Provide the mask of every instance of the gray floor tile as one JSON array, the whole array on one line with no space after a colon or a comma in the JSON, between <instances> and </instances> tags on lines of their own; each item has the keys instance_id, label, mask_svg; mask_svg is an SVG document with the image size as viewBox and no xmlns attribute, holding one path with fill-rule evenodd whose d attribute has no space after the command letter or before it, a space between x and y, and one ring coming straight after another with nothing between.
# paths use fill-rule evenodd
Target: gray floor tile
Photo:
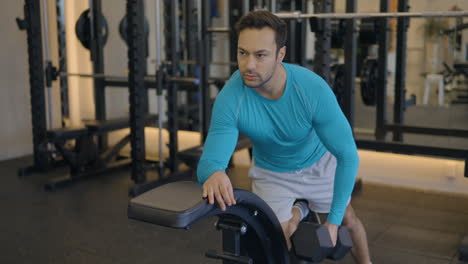
<instances>
[{"instance_id":1,"label":"gray floor tile","mask_svg":"<svg viewBox=\"0 0 468 264\"><path fill-rule=\"evenodd\" d=\"M396 249L414 254L424 255L442 258L448 258L450 259L455 255L462 236L462 234L437 231L400 225L393 225L375 241L375 245L378 246L392 249Z\"/></svg>"},{"instance_id":2,"label":"gray floor tile","mask_svg":"<svg viewBox=\"0 0 468 264\"><path fill-rule=\"evenodd\" d=\"M419 208L413 208L407 211L405 215L403 215L398 219L397 223L403 225L445 232L460 233L464 233L468 232L468 214L458 214L454 212L446 211L440 211L435 209Z\"/></svg>"},{"instance_id":3,"label":"gray floor tile","mask_svg":"<svg viewBox=\"0 0 468 264\"><path fill-rule=\"evenodd\" d=\"M43 191L43 183L52 175L60 175L60 171L45 175L36 174L23 178L16 177L16 168L24 165L28 159L20 159L0 163L0 174L3 178L0 194L0 206L4 212L0 221L0 245L3 251L0 255L0 263L159 263L220 263L217 261L205 258L204 253L210 249L221 249L221 234L213 228L213 224L216 218L206 219L194 225L191 230L176 230L127 219L128 190L132 183L128 171L117 172L70 186L52 193ZM364 183L362 191L353 196L352 204L367 230L374 263L450 263L458 247L457 238L462 235L457 230L463 230L467 215L462 213L466 199L454 196L430 194L404 189ZM233 181L236 187L250 188L250 181L246 175L248 168L238 167ZM353 263L351 256L347 256L341 263Z\"/></svg>"},{"instance_id":4,"label":"gray floor tile","mask_svg":"<svg viewBox=\"0 0 468 264\"><path fill-rule=\"evenodd\" d=\"M374 247L371 246L371 251L372 263L385 264L414 264L418 263L425 264L448 264L451 262L451 258L437 257L430 256L413 252L409 252L392 248L376 246Z\"/></svg>"}]
</instances>

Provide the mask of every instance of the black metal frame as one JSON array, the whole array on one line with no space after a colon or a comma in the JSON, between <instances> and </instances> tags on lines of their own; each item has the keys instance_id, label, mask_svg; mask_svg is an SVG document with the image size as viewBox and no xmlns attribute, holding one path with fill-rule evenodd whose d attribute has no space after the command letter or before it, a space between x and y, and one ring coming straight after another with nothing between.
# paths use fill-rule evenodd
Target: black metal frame
<instances>
[{"instance_id":1,"label":"black metal frame","mask_svg":"<svg viewBox=\"0 0 468 264\"><path fill-rule=\"evenodd\" d=\"M34 171L45 172L51 167L51 163L48 149L45 95L43 54L41 20L41 8L39 0L25 0L24 9L24 20L17 20L20 29L27 29L28 52L29 74L31 113L34 161L32 166L18 170L19 175L25 175Z\"/></svg>"},{"instance_id":2,"label":"black metal frame","mask_svg":"<svg viewBox=\"0 0 468 264\"><path fill-rule=\"evenodd\" d=\"M288 33L286 46L288 47L286 54L283 60L285 62L306 66L307 62L307 58L303 55L306 54L306 48L307 26L305 21L297 20L289 20L285 22L287 23ZM307 12L307 7L308 1L302 0L295 0L291 1L278 1L274 8L280 11L286 11L291 12L298 11L303 13ZM268 1L268 6L271 11L271 6L277 1Z\"/></svg>"},{"instance_id":3,"label":"black metal frame","mask_svg":"<svg viewBox=\"0 0 468 264\"><path fill-rule=\"evenodd\" d=\"M244 8L243 7L243 2L245 1L228 1L229 5L229 19L230 31L232 32L236 32L235 29L235 24L240 18L243 14L242 12ZM230 47L230 61L232 62L237 61L237 33L235 34L231 34L229 35L230 41L229 43ZM231 65L231 73L233 73L237 68L236 66Z\"/></svg>"},{"instance_id":4,"label":"black metal frame","mask_svg":"<svg viewBox=\"0 0 468 264\"><path fill-rule=\"evenodd\" d=\"M142 67L146 62L144 44L144 17L143 0L127 0L126 8L128 23L127 31L128 41L128 57L129 75L128 79L129 85L130 118L132 171L131 176L133 180L136 184L140 184L146 182L146 171L145 162L146 156L144 127L144 110L141 103L142 98L146 97L146 91L144 79L145 71Z\"/></svg>"},{"instance_id":5,"label":"black metal frame","mask_svg":"<svg viewBox=\"0 0 468 264\"><path fill-rule=\"evenodd\" d=\"M192 176L194 171L179 171L178 166L181 160L194 169L202 152L199 146L180 152L178 151L179 109L177 94L178 89L191 90L197 82L200 93L201 119L200 131L203 143L206 138L209 128L212 105L209 86L213 84L219 86L221 80L214 78L209 78L209 72L210 60L209 55L211 34L221 32L225 34L228 30L213 30L210 26L210 6L207 1L201 1L201 14L200 37L197 42L197 63L200 68L200 75L198 79L192 77L182 76L179 67L181 52L178 4L180 0L174 1L166 0L164 8L165 12L166 25L172 25L165 28L166 40L166 59L169 63L164 64L156 74L156 81L149 81L146 77L138 68L137 62L144 64L140 46L137 42L142 31L142 23L135 22L137 17L141 17L143 11L139 8L142 0L127 0L127 11L132 13L129 20L128 36L136 38L129 43L129 58L130 104L134 105L138 102L144 88L158 87L158 95L166 88L167 92L166 99L169 107L167 113L168 120L167 125L169 136L169 157L163 163L164 168L171 170L169 175L160 169L158 180L149 182L147 180L143 148L144 140L143 126L137 124L136 118L142 114L142 109L131 105L131 130L136 132L132 139L132 151L139 152L132 155L133 162L132 169L132 179L136 182L130 191L130 195L136 195L154 187L165 181L171 181ZM248 139L241 137L238 142L236 149L251 147ZM112 80L112 84L125 85L125 80ZM103 79L110 81L109 77Z\"/></svg>"},{"instance_id":6,"label":"black metal frame","mask_svg":"<svg viewBox=\"0 0 468 264\"><path fill-rule=\"evenodd\" d=\"M63 72L67 72L66 49L65 19L64 0L56 0L57 23L58 43L59 71ZM62 123L62 127L65 127L70 117L69 107L68 84L68 78L60 78L60 89L61 107Z\"/></svg>"},{"instance_id":7,"label":"black metal frame","mask_svg":"<svg viewBox=\"0 0 468 264\"><path fill-rule=\"evenodd\" d=\"M398 65L395 70L396 74L395 79L395 92L394 99L395 97L394 110L394 118L393 122L397 125L404 123L404 112L406 108L406 102L405 98L406 90L406 61L407 53L406 55L407 43L407 33L409 25L409 18L398 18L397 31L396 61L396 65ZM398 0L398 12L409 12L408 0ZM403 134L398 131L394 131L393 136L393 141L403 142Z\"/></svg>"},{"instance_id":8,"label":"black metal frame","mask_svg":"<svg viewBox=\"0 0 468 264\"><path fill-rule=\"evenodd\" d=\"M180 76L179 64L181 48L180 41L179 9L179 0L172 1L166 0L164 3L164 14L165 24L171 26L166 28L165 36L166 40L166 52L167 60L172 61L168 72L172 76ZM167 94L168 108L167 115L168 121L169 141L168 145L169 149L169 158L167 161L167 165L171 172L176 172L179 163L177 158L178 146L178 122L177 124L178 116L178 91L179 85L175 82L170 82L164 85L167 85Z\"/></svg>"},{"instance_id":9,"label":"black metal frame","mask_svg":"<svg viewBox=\"0 0 468 264\"><path fill-rule=\"evenodd\" d=\"M135 184L129 192L133 196L155 187L168 179L175 180L186 177L188 173L179 171L178 142L178 85L189 82L178 77L181 73L178 67L180 59L181 47L180 43L179 10L179 1L164 1L165 24L172 26L166 28L165 33L166 45L166 57L170 64L161 66L156 73L156 82L145 81L145 74L141 67L146 61L141 43L143 39L143 18L144 13L143 0L127 0L127 8L128 24L127 33L129 37L128 53L129 61L129 80L131 113L130 118L132 138L131 142L132 150L132 178ZM169 134L169 158L163 162L163 168L159 167L159 180L148 182L146 172L144 125L141 120L145 110L139 105L146 92L147 84L157 88L157 95L162 95L162 90L167 90L166 99L168 103L167 119L167 127ZM202 91L207 90L208 76L209 71L202 68L199 83ZM205 42L201 42L198 46L202 61L206 61ZM165 175L164 168L169 168L171 176ZM204 94L202 100L202 108L204 100Z\"/></svg>"},{"instance_id":10,"label":"black metal frame","mask_svg":"<svg viewBox=\"0 0 468 264\"><path fill-rule=\"evenodd\" d=\"M356 140L357 144L359 148L393 152L405 154L414 154L427 155L460 159L465 160L465 177L468 177L468 150L415 145L401 143L403 140L403 133L410 133L443 136L451 136L468 138L468 130L435 128L404 125L404 112L408 104L405 97L406 50L407 34L409 23L409 18L398 18L397 37L397 53L395 90L394 121L393 125L388 123L386 117L386 109L387 105L386 100L387 74L387 53L389 45L389 25L387 17L379 19L379 56L378 61L379 71L379 75L376 94L377 98L376 126L375 135L376 141ZM408 0L399 0L398 7L398 12L408 12ZM380 5L380 12L389 12L389 0L381 0ZM393 142L384 142L387 132L393 132Z\"/></svg>"},{"instance_id":11,"label":"black metal frame","mask_svg":"<svg viewBox=\"0 0 468 264\"><path fill-rule=\"evenodd\" d=\"M409 133L461 137L468 138L468 130L435 128L404 125L404 111L411 102L405 99L405 75L407 31L410 18L398 18L397 45L397 63L398 67L396 73L394 116L393 125L387 122L386 115L387 59L389 44L389 18L378 18L378 43L379 47L378 56L378 77L376 95L376 116L375 141L365 140L356 140L359 148L410 154L428 155L461 159L465 161L465 177L468 177L468 150L415 145L401 143L403 139L403 133ZM355 23L352 19L347 24L345 48L346 70L346 86L342 108L351 125L353 124L354 108L354 79L356 66L355 59L356 54L355 31ZM329 43L330 35L329 19L311 19L311 24L316 32L316 55L314 59L314 70L326 80L329 80L330 72L329 67L330 63L329 51L330 47ZM330 12L330 0L315 0L314 5L316 10L321 13ZM389 0L380 0L380 12L389 12ZM399 12L408 12L408 0L399 0ZM347 12L353 12L355 8L355 0L347 0ZM384 142L388 132L393 132L393 142Z\"/></svg>"},{"instance_id":12,"label":"black metal frame","mask_svg":"<svg viewBox=\"0 0 468 264\"><path fill-rule=\"evenodd\" d=\"M389 47L389 34L390 30L388 18L383 18L378 21L378 28L379 32L378 37L378 80L376 94L376 123L375 134L376 140L384 140L386 136L385 126L387 122L386 115L386 100L387 94L386 90L387 84L388 51ZM389 0L380 0L380 12L389 12Z\"/></svg>"},{"instance_id":13,"label":"black metal frame","mask_svg":"<svg viewBox=\"0 0 468 264\"><path fill-rule=\"evenodd\" d=\"M331 84L331 77L330 73L331 69L331 59L330 55L331 43L331 19L311 19L311 27L315 29L315 35L316 39L315 44L315 52L313 70L319 75L328 83ZM328 13L332 12L332 4L333 0L314 0L314 10L318 13ZM313 21L317 24L312 27Z\"/></svg>"},{"instance_id":14,"label":"black metal frame","mask_svg":"<svg viewBox=\"0 0 468 264\"><path fill-rule=\"evenodd\" d=\"M50 190L87 177L128 165L130 159L124 159L117 154L128 141L128 137L123 138L112 148L107 147L107 133L126 125L125 120L106 120L105 111L105 92L106 82L104 78L94 78L94 84L96 112L97 121L85 123L86 128L66 128L66 121L69 117L68 86L66 75L60 75L61 112L62 116L62 128L48 130L46 126L47 122L45 100L45 84L50 87L52 82L61 73L66 73L66 50L64 8L63 0L56 0L59 55L59 72L49 61L44 69L43 57L41 9L40 0L25 0L24 12L25 20L17 19L18 26L22 29L27 29L29 70L31 95L31 109L33 136L34 162L32 166L18 169L18 174L22 176L34 172L46 172L53 168L67 165L70 169L70 174L65 176L49 180L45 185L46 189ZM91 60L93 61L93 74L104 74L103 46L101 4L101 0L93 0L91 8L91 20L92 24L90 47ZM88 142L84 144L77 144L73 150L65 146L65 141L73 139L77 142ZM97 148L93 146L95 137L97 140ZM149 121L145 117L144 122ZM93 156L96 160L90 160Z\"/></svg>"},{"instance_id":15,"label":"black metal frame","mask_svg":"<svg viewBox=\"0 0 468 264\"><path fill-rule=\"evenodd\" d=\"M201 96L202 114L202 123L201 128L202 142L204 142L208 134L209 127L210 123L211 107L210 92L210 88L208 83L209 71L209 57L210 43L211 33L207 29L210 25L210 18L211 20L210 11L210 5L205 3L206 4L202 4L202 22L201 26L202 32L202 37L199 41L199 52L200 74L200 88L202 92Z\"/></svg>"},{"instance_id":16,"label":"black metal frame","mask_svg":"<svg viewBox=\"0 0 468 264\"><path fill-rule=\"evenodd\" d=\"M341 107L352 128L354 124L355 81L357 64L357 41L358 33L356 27L356 20L347 20L345 25L346 31L346 41L344 42L345 58L345 77L344 75L345 87L343 104ZM346 12L352 13L357 11L357 5L356 0L346 0Z\"/></svg>"},{"instance_id":17,"label":"black metal frame","mask_svg":"<svg viewBox=\"0 0 468 264\"><path fill-rule=\"evenodd\" d=\"M101 16L102 12L102 0L93 0L91 3L90 9L91 25L92 23L90 34L91 32L90 50L91 60L93 63L93 73L98 74L104 74L104 44L102 30L103 16ZM105 88L103 79L96 78L93 80L94 86L95 114L95 119L101 121L106 120L106 111ZM101 135L98 140L98 145L100 150L104 150L107 146L107 135Z\"/></svg>"}]
</instances>

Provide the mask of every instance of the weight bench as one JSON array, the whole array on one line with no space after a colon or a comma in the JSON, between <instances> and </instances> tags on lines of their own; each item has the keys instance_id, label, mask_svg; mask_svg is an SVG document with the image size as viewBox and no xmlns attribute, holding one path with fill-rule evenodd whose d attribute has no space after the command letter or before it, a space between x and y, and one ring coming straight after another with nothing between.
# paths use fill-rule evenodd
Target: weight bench
<instances>
[{"instance_id":1,"label":"weight bench","mask_svg":"<svg viewBox=\"0 0 468 264\"><path fill-rule=\"evenodd\" d=\"M88 134L88 130L86 128L82 127L83 128L63 128L55 129L47 131L47 137L49 141L53 142L61 140L66 140L75 139Z\"/></svg>"},{"instance_id":2,"label":"weight bench","mask_svg":"<svg viewBox=\"0 0 468 264\"><path fill-rule=\"evenodd\" d=\"M54 145L57 154L64 159L59 163L65 163L70 169L70 173L66 175L49 180L45 185L46 190L54 190L54 189L84 178L127 166L131 164L130 158L119 158L118 155L124 146L130 142L130 135L127 135L119 140L116 144L108 148L103 151L99 149L95 141L96 137L113 131L129 127L129 118L118 118L107 120L87 120L83 121L85 127L77 128L60 128L47 131L47 135L48 141ZM157 121L157 115L146 115L144 124L148 125ZM70 140L75 140L75 145L71 148L65 144Z\"/></svg>"},{"instance_id":3,"label":"weight bench","mask_svg":"<svg viewBox=\"0 0 468 264\"><path fill-rule=\"evenodd\" d=\"M253 193L238 189L234 189L234 194L236 201L236 205L228 207L223 213L216 205L211 205L201 198L202 190L199 184L189 181L179 181L160 186L130 200L128 207L128 218L173 228L187 229L194 223L206 217L217 215L219 218L215 227L223 233L223 253L212 251L205 252L207 257L222 260L226 263L247 263L286 264L290 263L286 242L280 224L271 208L261 199Z\"/></svg>"},{"instance_id":4,"label":"weight bench","mask_svg":"<svg viewBox=\"0 0 468 264\"><path fill-rule=\"evenodd\" d=\"M97 133L106 133L117 130L127 128L129 127L129 118L125 117L126 118L121 118L106 120L87 120L83 121L86 127L90 132ZM147 115L145 121L145 125L149 125L157 122L157 115Z\"/></svg>"},{"instance_id":5,"label":"weight bench","mask_svg":"<svg viewBox=\"0 0 468 264\"><path fill-rule=\"evenodd\" d=\"M270 207L260 198L253 193L244 190L234 189L234 196L236 200L236 205L227 207L226 211L222 212L217 205L211 205L201 197L202 189L198 183L190 181L179 181L159 186L130 200L128 207L128 218L173 228L187 229L194 223L206 217L217 215L219 218L215 225L217 229L222 231L223 247L222 254L212 250L205 253L208 258L221 259L226 264L238 263L293 264L299 263L304 264L321 262L325 258L336 260L343 258L353 246L348 231L345 227L340 227L336 246L333 246L328 230L325 226L306 221L301 222L298 227L298 232L294 233L292 237L293 253L289 253L281 226L276 216Z\"/></svg>"}]
</instances>

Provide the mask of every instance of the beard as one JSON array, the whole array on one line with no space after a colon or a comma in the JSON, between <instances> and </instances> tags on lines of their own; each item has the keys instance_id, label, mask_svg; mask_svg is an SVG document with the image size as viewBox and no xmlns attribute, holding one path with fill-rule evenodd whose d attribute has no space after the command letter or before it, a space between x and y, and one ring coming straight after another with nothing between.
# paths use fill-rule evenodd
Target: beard
<instances>
[{"instance_id":1,"label":"beard","mask_svg":"<svg viewBox=\"0 0 468 264\"><path fill-rule=\"evenodd\" d=\"M261 86L265 83L263 79L260 74L249 72L247 72L242 74L242 78L245 85L251 88L257 88ZM246 75L248 74L249 75L255 75L255 79L251 80L248 79Z\"/></svg>"},{"instance_id":2,"label":"beard","mask_svg":"<svg viewBox=\"0 0 468 264\"><path fill-rule=\"evenodd\" d=\"M245 85L251 88L258 88L263 86L269 81L270 81L273 76L274 71L275 73L276 66L268 77L267 75L267 78L262 77L260 74L253 72L244 72L241 74L243 81ZM247 74L251 75L255 75L256 78L253 80L249 80L246 76Z\"/></svg>"}]
</instances>

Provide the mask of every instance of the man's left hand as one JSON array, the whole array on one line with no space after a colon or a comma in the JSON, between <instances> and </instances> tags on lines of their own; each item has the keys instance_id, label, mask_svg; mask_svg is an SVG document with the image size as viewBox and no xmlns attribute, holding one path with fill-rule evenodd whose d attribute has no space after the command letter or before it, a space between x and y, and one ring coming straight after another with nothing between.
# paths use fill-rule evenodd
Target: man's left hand
<instances>
[{"instance_id":1,"label":"man's left hand","mask_svg":"<svg viewBox=\"0 0 468 264\"><path fill-rule=\"evenodd\" d=\"M331 223L327 221L324 224L324 226L326 226L329 232L332 242L333 246L337 245L336 244L337 239L338 229L339 226Z\"/></svg>"}]
</instances>

